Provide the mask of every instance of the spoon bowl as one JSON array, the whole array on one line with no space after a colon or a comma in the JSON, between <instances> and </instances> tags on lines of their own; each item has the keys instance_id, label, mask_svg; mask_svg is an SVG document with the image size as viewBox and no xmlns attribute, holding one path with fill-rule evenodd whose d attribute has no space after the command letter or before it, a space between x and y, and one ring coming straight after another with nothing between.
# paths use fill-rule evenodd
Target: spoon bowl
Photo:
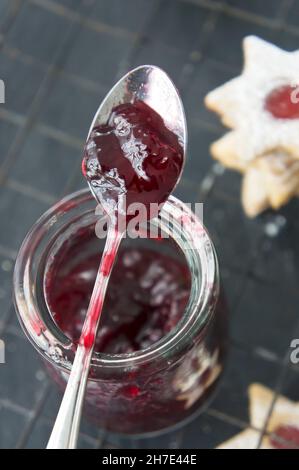
<instances>
[{"instance_id":1,"label":"spoon bowl","mask_svg":"<svg viewBox=\"0 0 299 470\"><path fill-rule=\"evenodd\" d=\"M113 86L100 105L95 115L88 132L87 143L93 130L97 126L107 124L113 109L119 105L128 104L133 104L136 102L143 102L157 113L162 119L166 127L177 136L178 142L183 150L183 164L175 185L172 190L173 191L179 182L183 169L186 156L187 142L187 127L185 114L183 104L179 94L174 84L167 74L157 66L149 65L142 65L129 72L125 75ZM88 180L89 186L96 200L100 202L97 195L93 187Z\"/></svg>"},{"instance_id":2,"label":"spoon bowl","mask_svg":"<svg viewBox=\"0 0 299 470\"><path fill-rule=\"evenodd\" d=\"M174 84L167 74L163 70L156 66L150 65L142 65L129 72L120 79L112 88L103 100L96 113L90 127L87 138L88 139L93 128L97 125L106 124L113 108L120 104L133 103L137 101L143 101L161 116L168 128L177 135L180 143L186 154L187 140L187 128L185 114L183 104L178 92Z\"/></svg>"}]
</instances>

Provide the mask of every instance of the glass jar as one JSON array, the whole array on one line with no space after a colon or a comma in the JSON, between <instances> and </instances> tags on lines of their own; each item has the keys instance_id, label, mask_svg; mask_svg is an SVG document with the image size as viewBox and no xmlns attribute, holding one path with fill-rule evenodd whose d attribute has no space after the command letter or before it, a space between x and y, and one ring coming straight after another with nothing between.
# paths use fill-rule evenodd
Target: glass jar
<instances>
[{"instance_id":1,"label":"glass jar","mask_svg":"<svg viewBox=\"0 0 299 470\"><path fill-rule=\"evenodd\" d=\"M170 234L175 241L176 251L180 252L190 271L191 279L190 297L181 319L173 329L160 340L143 350L125 354L115 354L93 353L85 400L85 413L102 428L113 433L142 436L171 429L185 422L205 405L221 375L226 341L226 311L223 301L219 299L219 275L215 250L206 230L186 205L171 196L164 205L159 218L147 224L161 228L163 234ZM45 296L46 274L57 258L60 249L66 242L69 246L80 235L89 233L91 246L98 250L105 241L97 239L94 228L100 217L95 210L95 202L88 189L69 195L51 208L35 223L22 244L16 262L14 277L14 301L19 320L27 336L42 357L53 379L64 389L77 346L58 328L49 309ZM135 246L138 240L126 238L123 242ZM152 244L156 242L148 239L141 243ZM157 257L160 243L156 243ZM86 249L79 253L84 258Z\"/></svg>"}]
</instances>

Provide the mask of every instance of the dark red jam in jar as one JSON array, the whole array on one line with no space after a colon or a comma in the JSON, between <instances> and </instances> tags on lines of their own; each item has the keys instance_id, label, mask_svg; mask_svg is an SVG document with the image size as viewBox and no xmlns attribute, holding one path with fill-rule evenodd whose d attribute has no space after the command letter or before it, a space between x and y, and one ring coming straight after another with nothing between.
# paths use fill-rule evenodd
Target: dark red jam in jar
<instances>
[{"instance_id":1,"label":"dark red jam in jar","mask_svg":"<svg viewBox=\"0 0 299 470\"><path fill-rule=\"evenodd\" d=\"M181 318L189 298L191 284L189 271L186 265L172 257L147 248L131 248L120 248L110 280L95 346L95 351L114 354L129 353L143 349L156 342L173 329ZM75 342L79 340L99 265L99 253L94 253L85 259L74 262L74 254L82 248L79 241L79 246L72 246L69 252L62 253L59 261L60 269L56 266L54 275L49 278L47 284L47 297L49 306L56 323L66 335Z\"/></svg>"},{"instance_id":2,"label":"dark red jam in jar","mask_svg":"<svg viewBox=\"0 0 299 470\"><path fill-rule=\"evenodd\" d=\"M219 300L219 281L216 257L209 237L203 228L194 232L194 238L205 237L195 246L190 242L188 225L182 228L174 223L175 239L138 239L124 238L112 273L98 333L85 398L85 415L101 428L116 433L139 436L168 429L192 416L207 403L221 375L226 343L226 311L224 302ZM20 320L29 337L44 359L51 376L63 389L66 384L104 243L95 235L95 224L99 219L94 210L94 199L87 189L64 199L51 209L34 226L25 241L18 256L15 278L16 305ZM161 228L166 227L170 217L177 221L177 211L180 206L186 213L186 219L190 218L189 209L171 196L161 211ZM29 291L28 286L37 286Z\"/></svg>"},{"instance_id":3,"label":"dark red jam in jar","mask_svg":"<svg viewBox=\"0 0 299 470\"><path fill-rule=\"evenodd\" d=\"M170 358L166 355L135 367L128 367L127 371L110 370L107 377L103 370L103 378L95 367L91 367L91 382L86 395L86 412L91 419L110 431L133 434L150 432L169 427L183 420L201 406L210 394L221 373L222 364L224 332L223 328L224 318L223 305L219 303L215 320L188 345L186 351ZM192 281L190 271L183 254L174 241L162 238L138 243L138 240L124 241L117 258L110 281L96 342L95 350L99 355L103 353L115 355L134 353L153 346L174 330L183 318L189 300ZM46 300L55 322L64 333L76 343L80 335L101 255L98 251L99 240L95 240L92 228L68 241L56 254L55 260L48 272L45 285Z\"/></svg>"}]
</instances>

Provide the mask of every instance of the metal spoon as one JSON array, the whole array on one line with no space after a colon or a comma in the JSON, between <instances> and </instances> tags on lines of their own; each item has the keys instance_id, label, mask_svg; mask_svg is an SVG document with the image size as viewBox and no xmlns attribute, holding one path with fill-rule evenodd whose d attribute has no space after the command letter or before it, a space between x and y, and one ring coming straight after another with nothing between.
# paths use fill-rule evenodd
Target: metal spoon
<instances>
[{"instance_id":1,"label":"metal spoon","mask_svg":"<svg viewBox=\"0 0 299 470\"><path fill-rule=\"evenodd\" d=\"M147 65L138 67L127 74L111 89L99 107L90 127L87 141L94 126L101 124L106 124L113 108L119 104L132 103L136 101L143 101L161 116L169 130L176 134L184 151L184 158L186 153L187 131L184 109L179 95L174 85L165 72L154 66ZM87 351L85 347L78 345L73 365L65 392L47 448L54 449L76 448L84 399L85 392L93 349L93 347ZM91 301L100 293L103 300L110 277L102 278L99 270ZM122 237L121 233L116 241L108 230L105 250L110 251L112 244L117 249ZM92 186L89 186L95 198L99 202ZM89 308L86 317L88 318Z\"/></svg>"}]
</instances>

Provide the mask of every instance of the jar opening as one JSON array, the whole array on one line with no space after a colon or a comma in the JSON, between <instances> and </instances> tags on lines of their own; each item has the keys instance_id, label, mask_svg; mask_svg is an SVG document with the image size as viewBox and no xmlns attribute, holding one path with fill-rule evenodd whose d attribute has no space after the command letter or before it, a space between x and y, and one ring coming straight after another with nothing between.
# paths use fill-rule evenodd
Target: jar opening
<instances>
[{"instance_id":1,"label":"jar opening","mask_svg":"<svg viewBox=\"0 0 299 470\"><path fill-rule=\"evenodd\" d=\"M122 242L110 279L100 322L94 351L97 355L116 354L122 355L134 352L140 352L155 344L172 330L182 318L190 296L191 286L190 271L182 252L172 238L145 239L131 239L127 236ZM69 230L66 241L64 233L50 249L42 276L44 288L44 300L54 321L67 338L77 344L79 340L103 250L104 240L100 240L95 236L94 223L79 230Z\"/></svg>"}]
</instances>

